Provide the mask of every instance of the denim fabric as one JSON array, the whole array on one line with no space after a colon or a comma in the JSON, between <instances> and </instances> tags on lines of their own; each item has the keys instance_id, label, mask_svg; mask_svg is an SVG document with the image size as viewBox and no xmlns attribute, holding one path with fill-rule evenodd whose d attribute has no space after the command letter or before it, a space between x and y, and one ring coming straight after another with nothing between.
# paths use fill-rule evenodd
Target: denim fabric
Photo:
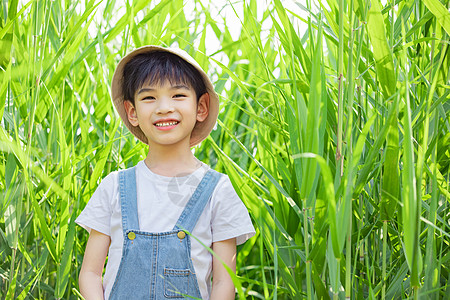
<instances>
[{"instance_id":1,"label":"denim fabric","mask_svg":"<svg viewBox=\"0 0 450 300\"><path fill-rule=\"evenodd\" d=\"M119 172L119 183L124 241L122 257L115 281L110 294L110 299L182 299L201 298L200 292L191 257L191 247L190 236L183 231L192 232L197 222L213 192L220 178L220 173L210 170L205 175L185 207L172 231L159 233L152 233L140 231L137 209L136 184L135 167Z\"/></svg>"}]
</instances>

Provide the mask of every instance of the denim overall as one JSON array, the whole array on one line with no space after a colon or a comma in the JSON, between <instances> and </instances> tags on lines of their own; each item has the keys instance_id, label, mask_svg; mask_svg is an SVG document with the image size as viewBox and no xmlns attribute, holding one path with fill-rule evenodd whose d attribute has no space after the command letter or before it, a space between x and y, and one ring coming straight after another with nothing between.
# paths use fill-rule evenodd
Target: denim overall
<instances>
[{"instance_id":1,"label":"denim overall","mask_svg":"<svg viewBox=\"0 0 450 300\"><path fill-rule=\"evenodd\" d=\"M124 242L121 262L110 295L110 299L175 299L196 297L202 299L191 258L191 249L190 236L184 232L192 232L197 222L212 194L221 174L212 170L208 170L182 212L172 231L157 233L152 233L140 231L139 226L137 207L136 180L135 167L119 172L119 184Z\"/></svg>"}]
</instances>

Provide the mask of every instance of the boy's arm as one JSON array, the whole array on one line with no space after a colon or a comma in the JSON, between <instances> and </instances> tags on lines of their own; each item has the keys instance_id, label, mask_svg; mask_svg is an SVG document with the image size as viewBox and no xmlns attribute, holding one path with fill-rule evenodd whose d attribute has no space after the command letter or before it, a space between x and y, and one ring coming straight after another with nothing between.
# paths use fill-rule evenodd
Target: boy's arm
<instances>
[{"instance_id":1,"label":"boy's arm","mask_svg":"<svg viewBox=\"0 0 450 300\"><path fill-rule=\"evenodd\" d=\"M212 266L213 272L213 280L212 285L211 300L221 299L222 300L231 299L235 299L235 288L231 278L227 271L220 260L213 256L213 262ZM236 238L226 240L212 243L212 249L233 272L236 272Z\"/></svg>"},{"instance_id":2,"label":"boy's arm","mask_svg":"<svg viewBox=\"0 0 450 300\"><path fill-rule=\"evenodd\" d=\"M105 260L108 252L109 246L111 241L109 236L92 229L90 233L86 248L82 265L79 276L79 285L81 293L86 300L91 300L104 299L103 296L102 277Z\"/></svg>"}]
</instances>

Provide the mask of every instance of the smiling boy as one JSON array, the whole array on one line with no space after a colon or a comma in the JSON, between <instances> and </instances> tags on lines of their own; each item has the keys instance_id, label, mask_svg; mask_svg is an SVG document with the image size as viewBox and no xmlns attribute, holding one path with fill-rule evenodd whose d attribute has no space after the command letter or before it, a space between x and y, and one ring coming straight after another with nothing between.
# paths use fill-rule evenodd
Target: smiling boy
<instances>
[{"instance_id":1,"label":"smiling boy","mask_svg":"<svg viewBox=\"0 0 450 300\"><path fill-rule=\"evenodd\" d=\"M81 293L87 299L123 299L128 296L137 299L175 299L195 297L205 299L234 299L235 290L230 276L220 260L234 271L236 267L236 245L243 243L255 233L246 209L236 194L227 176L214 171L194 157L190 149L206 138L214 127L219 109L219 100L207 75L189 55L179 49L145 46L131 52L120 61L113 76L112 87L113 102L124 123L137 138L149 146L147 157L133 168L112 173L105 177L76 221L90 232L79 279ZM212 256L202 244L212 248L220 259ZM108 255L108 261L103 278L104 261Z\"/></svg>"}]
</instances>

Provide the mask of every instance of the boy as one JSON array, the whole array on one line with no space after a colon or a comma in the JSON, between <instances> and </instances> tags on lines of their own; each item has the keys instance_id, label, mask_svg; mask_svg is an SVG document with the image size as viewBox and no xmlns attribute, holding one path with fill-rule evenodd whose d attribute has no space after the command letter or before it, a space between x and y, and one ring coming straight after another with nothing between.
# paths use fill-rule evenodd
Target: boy
<instances>
[{"instance_id":1,"label":"boy","mask_svg":"<svg viewBox=\"0 0 450 300\"><path fill-rule=\"evenodd\" d=\"M194 157L190 149L206 138L214 127L219 109L219 100L207 75L189 55L182 50L153 46L145 46L131 52L119 62L112 80L112 96L115 107L128 129L140 140L150 146L147 157L132 168L118 172L113 172L104 178L76 222L90 232L79 277L80 291L86 299L123 299L128 296L134 299L176 299L194 297L204 299L234 299L235 290L231 278L218 258L212 256L202 244L210 247L224 263L234 271L236 267L236 245L243 243L255 233L246 209L226 176L214 171ZM102 283L103 268L107 254L108 260Z\"/></svg>"}]
</instances>

